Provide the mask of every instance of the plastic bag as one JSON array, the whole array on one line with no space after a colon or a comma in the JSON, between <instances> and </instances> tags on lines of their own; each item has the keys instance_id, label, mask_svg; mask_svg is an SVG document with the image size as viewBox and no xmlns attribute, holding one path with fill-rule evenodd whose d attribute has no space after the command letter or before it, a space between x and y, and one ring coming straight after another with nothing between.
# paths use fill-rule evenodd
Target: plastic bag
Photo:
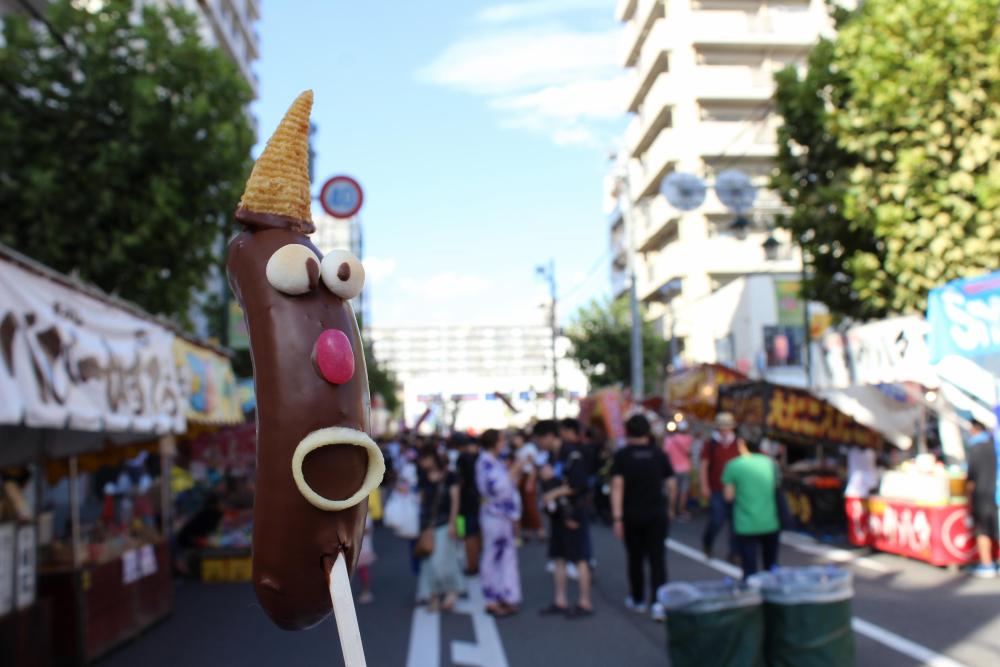
<instances>
[{"instance_id":1,"label":"plastic bag","mask_svg":"<svg viewBox=\"0 0 1000 667\"><path fill-rule=\"evenodd\" d=\"M391 495L384 508L384 524L393 530L397 536L406 539L414 539L418 537L420 531L419 518L419 497L415 494L397 491Z\"/></svg>"}]
</instances>

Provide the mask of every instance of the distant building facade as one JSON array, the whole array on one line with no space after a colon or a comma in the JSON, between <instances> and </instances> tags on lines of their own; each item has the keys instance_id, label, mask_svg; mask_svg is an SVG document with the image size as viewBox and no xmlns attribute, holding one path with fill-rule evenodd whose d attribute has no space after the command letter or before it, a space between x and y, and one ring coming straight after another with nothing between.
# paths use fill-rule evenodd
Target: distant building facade
<instances>
[{"instance_id":1,"label":"distant building facade","mask_svg":"<svg viewBox=\"0 0 1000 667\"><path fill-rule=\"evenodd\" d=\"M375 327L368 331L377 359L391 369L403 386L405 420L410 427L428 410L431 422L425 419L424 428L435 426L481 429L524 423L535 417L552 417L552 347L550 327L532 325L518 326ZM572 399L586 393L587 380L572 360L566 358L566 340L558 340L557 346L560 416L575 411Z\"/></svg>"}]
</instances>

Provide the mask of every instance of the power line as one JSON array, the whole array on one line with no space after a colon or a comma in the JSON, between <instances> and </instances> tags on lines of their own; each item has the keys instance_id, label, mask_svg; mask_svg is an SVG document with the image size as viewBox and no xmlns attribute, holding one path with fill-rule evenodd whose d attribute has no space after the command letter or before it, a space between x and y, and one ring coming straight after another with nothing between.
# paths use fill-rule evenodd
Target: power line
<instances>
[{"instance_id":1,"label":"power line","mask_svg":"<svg viewBox=\"0 0 1000 667\"><path fill-rule=\"evenodd\" d=\"M591 280L594 276L596 271L603 266L604 262L607 261L613 252L613 248L609 247L595 261L588 270L583 278L561 295L558 299L563 300L574 294Z\"/></svg>"}]
</instances>

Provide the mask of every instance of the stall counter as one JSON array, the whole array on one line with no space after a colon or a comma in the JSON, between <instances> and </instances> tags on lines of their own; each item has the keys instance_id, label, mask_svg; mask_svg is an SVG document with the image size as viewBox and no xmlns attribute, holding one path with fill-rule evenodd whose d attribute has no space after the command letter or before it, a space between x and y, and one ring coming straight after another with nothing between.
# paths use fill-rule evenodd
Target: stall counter
<instances>
[{"instance_id":1,"label":"stall counter","mask_svg":"<svg viewBox=\"0 0 1000 667\"><path fill-rule=\"evenodd\" d=\"M53 623L51 631L55 665L86 664L133 637L171 612L173 605L173 589L168 548L163 541L131 550L121 557L104 563L89 564L77 569L67 568L41 570L39 580L40 598L49 601Z\"/></svg>"},{"instance_id":2,"label":"stall counter","mask_svg":"<svg viewBox=\"0 0 1000 667\"><path fill-rule=\"evenodd\" d=\"M936 566L960 566L976 562L976 542L971 530L971 519L967 503L960 502L938 505L928 505L876 496L868 498L846 497L845 506L848 522L848 538L853 545L870 547L876 550L900 555L927 562Z\"/></svg>"}]
</instances>

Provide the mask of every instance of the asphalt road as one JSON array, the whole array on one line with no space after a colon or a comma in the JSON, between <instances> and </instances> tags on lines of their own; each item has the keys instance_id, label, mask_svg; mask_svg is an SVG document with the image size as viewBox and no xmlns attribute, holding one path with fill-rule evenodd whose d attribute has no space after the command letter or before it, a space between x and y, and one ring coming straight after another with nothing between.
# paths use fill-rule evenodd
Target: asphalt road
<instances>
[{"instance_id":1,"label":"asphalt road","mask_svg":"<svg viewBox=\"0 0 1000 667\"><path fill-rule=\"evenodd\" d=\"M373 567L374 603L357 607L369 666L440 667L451 665L481 665L485 667L529 667L637 665L667 665L665 627L623 608L626 586L623 548L603 525L594 528L594 545L599 564L595 590L596 615L583 619L540 617L536 612L550 601L551 585L541 544L527 544L520 552L525 604L520 615L496 621L479 611L477 583L470 579L470 599L454 614L432 614L413 608L415 578L410 574L405 544L382 530L375 535L379 559ZM1000 664L1000 580L982 581L889 555L834 549L797 535L786 536L781 555L782 564L799 565L837 561L846 563L856 575L854 608L859 666L991 667ZM99 663L104 667L155 667L173 665L307 666L343 664L333 619L310 630L293 634L276 629L258 607L250 585L178 583L174 615ZM670 576L674 581L717 579L731 572L727 563L705 562L695 548L700 522L674 525L668 556Z\"/></svg>"}]
</instances>

